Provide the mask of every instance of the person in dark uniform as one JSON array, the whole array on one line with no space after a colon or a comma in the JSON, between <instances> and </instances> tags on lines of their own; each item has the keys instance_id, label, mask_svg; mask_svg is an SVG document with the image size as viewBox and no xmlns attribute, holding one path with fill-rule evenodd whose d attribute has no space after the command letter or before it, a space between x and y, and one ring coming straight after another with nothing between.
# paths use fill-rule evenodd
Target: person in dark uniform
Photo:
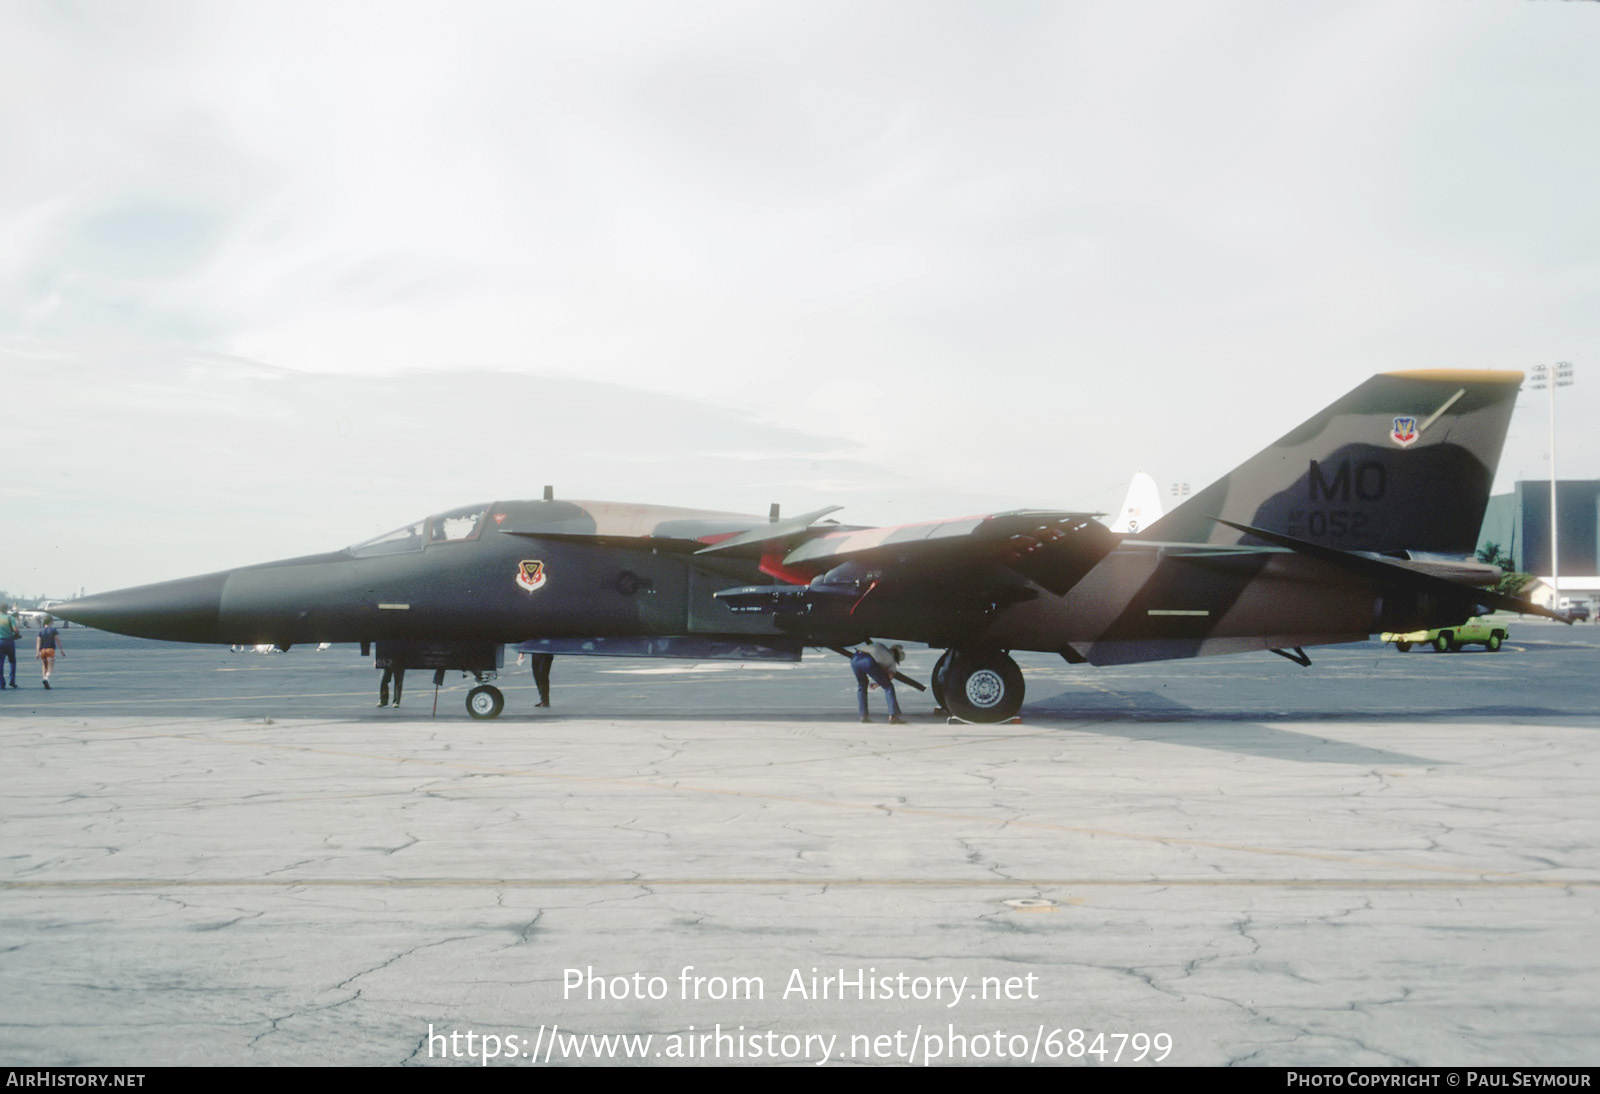
<instances>
[{"instance_id":1,"label":"person in dark uniform","mask_svg":"<svg viewBox=\"0 0 1600 1094\"><path fill-rule=\"evenodd\" d=\"M16 617L12 614L11 605L0 605L0 689L4 689L7 685L5 678L5 664L10 662L9 686L14 689L17 687L15 679L16 666L15 643L20 634L20 626Z\"/></svg>"},{"instance_id":2,"label":"person in dark uniform","mask_svg":"<svg viewBox=\"0 0 1600 1094\"><path fill-rule=\"evenodd\" d=\"M517 663L520 667L526 657L530 660L533 675L540 697L537 707L549 707L550 674L553 663L553 654L534 651L519 651Z\"/></svg>"},{"instance_id":3,"label":"person in dark uniform","mask_svg":"<svg viewBox=\"0 0 1600 1094\"><path fill-rule=\"evenodd\" d=\"M867 696L869 683L884 690L890 716L889 723L897 725L906 724L901 717L893 683L893 674L904 655L903 646L886 646L877 642L871 642L852 653L851 666L858 682L858 707L861 723L869 722Z\"/></svg>"},{"instance_id":4,"label":"person in dark uniform","mask_svg":"<svg viewBox=\"0 0 1600 1094\"><path fill-rule=\"evenodd\" d=\"M389 705L389 688L392 680L394 691L394 705L397 709L401 703L401 696L406 668L392 665L384 668L381 680L378 707L382 708Z\"/></svg>"}]
</instances>

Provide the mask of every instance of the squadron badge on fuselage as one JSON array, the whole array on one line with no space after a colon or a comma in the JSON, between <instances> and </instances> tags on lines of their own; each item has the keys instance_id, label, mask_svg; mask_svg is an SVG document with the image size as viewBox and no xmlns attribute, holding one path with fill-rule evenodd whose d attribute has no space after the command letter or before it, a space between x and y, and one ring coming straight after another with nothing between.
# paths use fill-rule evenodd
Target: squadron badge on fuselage
<instances>
[{"instance_id":1,"label":"squadron badge on fuselage","mask_svg":"<svg viewBox=\"0 0 1600 1094\"><path fill-rule=\"evenodd\" d=\"M1402 447L1407 447L1417 440L1420 434L1417 428L1417 418L1409 416L1398 416L1393 419L1393 427L1391 433L1391 439Z\"/></svg>"},{"instance_id":2,"label":"squadron badge on fuselage","mask_svg":"<svg viewBox=\"0 0 1600 1094\"><path fill-rule=\"evenodd\" d=\"M519 571L515 579L517 586L531 593L542 587L547 582L547 575L542 562L538 560L524 560L519 563Z\"/></svg>"}]
</instances>

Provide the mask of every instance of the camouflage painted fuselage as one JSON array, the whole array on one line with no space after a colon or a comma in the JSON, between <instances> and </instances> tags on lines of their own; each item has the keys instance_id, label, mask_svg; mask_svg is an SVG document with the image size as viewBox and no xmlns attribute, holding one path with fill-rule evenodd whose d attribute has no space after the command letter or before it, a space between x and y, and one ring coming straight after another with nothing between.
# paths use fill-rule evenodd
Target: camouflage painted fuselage
<instances>
[{"instance_id":1,"label":"camouflage painted fuselage","mask_svg":"<svg viewBox=\"0 0 1600 1094\"><path fill-rule=\"evenodd\" d=\"M700 537L724 535L761 524L761 518L663 507L554 500L497 502L416 521L419 534L340 550L92 596L65 607L62 614L92 626L147 637L193 642L290 644L412 638L518 641L539 637L675 635L695 633L777 634L769 620L734 616L711 596L718 589L762 578L755 562L723 557L692 558ZM451 537L443 531L456 514L481 514L469 532Z\"/></svg>"},{"instance_id":2,"label":"camouflage painted fuselage","mask_svg":"<svg viewBox=\"0 0 1600 1094\"><path fill-rule=\"evenodd\" d=\"M93 596L58 609L65 618L125 633L192 642L289 644L408 639L473 642L583 641L694 636L771 644L778 648L849 643L870 636L969 650L1036 650L1103 664L1354 641L1374 632L1458 624L1491 595L1475 587L1491 574L1470 562L1414 561L1404 551L1470 555L1521 376L1516 373L1430 372L1376 376L1136 536L1118 536L1083 512L1025 511L890 528L846 528L830 524L655 506L557 500L495 502L436 515L345 550Z\"/></svg>"}]
</instances>

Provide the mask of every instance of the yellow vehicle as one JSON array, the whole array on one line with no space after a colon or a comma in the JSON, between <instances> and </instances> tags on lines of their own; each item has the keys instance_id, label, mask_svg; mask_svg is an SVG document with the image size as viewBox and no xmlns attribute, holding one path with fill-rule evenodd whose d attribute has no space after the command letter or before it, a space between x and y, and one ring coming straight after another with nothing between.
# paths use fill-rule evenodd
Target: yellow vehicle
<instances>
[{"instance_id":1,"label":"yellow vehicle","mask_svg":"<svg viewBox=\"0 0 1600 1094\"><path fill-rule=\"evenodd\" d=\"M1474 617L1459 626L1399 633L1387 631L1381 635L1382 642L1394 644L1397 651L1407 653L1415 644L1428 644L1440 652L1455 652L1470 644L1483 644L1489 652L1498 651L1509 634L1503 621L1482 617Z\"/></svg>"}]
</instances>

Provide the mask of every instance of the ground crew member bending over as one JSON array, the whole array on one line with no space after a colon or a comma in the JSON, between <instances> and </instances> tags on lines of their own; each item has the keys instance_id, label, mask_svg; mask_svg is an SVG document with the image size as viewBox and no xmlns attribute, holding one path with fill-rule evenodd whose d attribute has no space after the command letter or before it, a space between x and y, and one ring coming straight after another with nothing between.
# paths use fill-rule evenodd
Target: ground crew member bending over
<instances>
[{"instance_id":1,"label":"ground crew member bending over","mask_svg":"<svg viewBox=\"0 0 1600 1094\"><path fill-rule=\"evenodd\" d=\"M888 646L875 642L870 643L852 653L851 666L858 681L858 708L861 722L869 722L867 696L869 682L885 691L890 724L906 724L901 718L893 683L893 675L904 656L903 646Z\"/></svg>"}]
</instances>

